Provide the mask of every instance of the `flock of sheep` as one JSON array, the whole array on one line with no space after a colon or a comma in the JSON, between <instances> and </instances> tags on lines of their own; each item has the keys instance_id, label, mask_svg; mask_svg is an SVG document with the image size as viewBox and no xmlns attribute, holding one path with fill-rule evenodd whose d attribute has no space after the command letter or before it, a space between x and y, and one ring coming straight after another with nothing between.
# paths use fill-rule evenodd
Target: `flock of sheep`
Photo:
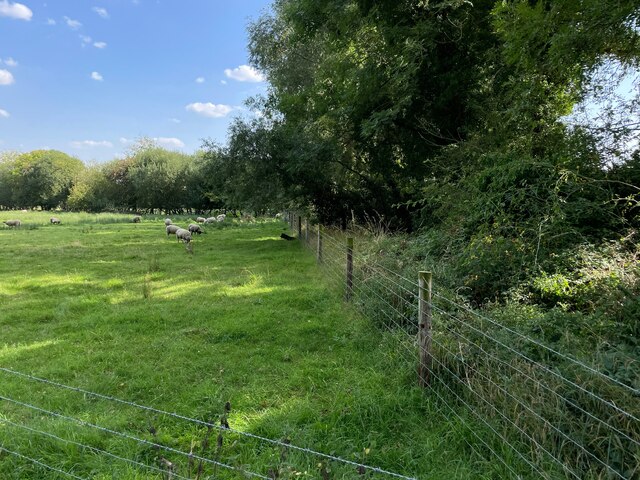
<instances>
[{"instance_id":1,"label":"flock of sheep","mask_svg":"<svg viewBox=\"0 0 640 480\"><path fill-rule=\"evenodd\" d=\"M195 224L189 224L188 229L181 228L180 226L174 224L170 218L166 218L164 222L167 236L174 234L176 235L177 240L187 244L191 242L192 238L192 235L205 233L200 226L199 223L207 224L209 223L224 222L226 216L225 214L221 214L216 217L211 217L207 218L201 217L197 217ZM132 220L133 223L140 223L143 218L139 215L135 215Z\"/></svg>"},{"instance_id":2,"label":"flock of sheep","mask_svg":"<svg viewBox=\"0 0 640 480\"><path fill-rule=\"evenodd\" d=\"M9 227L13 228L20 227L22 222L18 219L13 219L15 220L11 220L3 221L3 223ZM60 224L61 222L59 218L55 217L51 217L50 219L50 223L53 224Z\"/></svg>"}]
</instances>

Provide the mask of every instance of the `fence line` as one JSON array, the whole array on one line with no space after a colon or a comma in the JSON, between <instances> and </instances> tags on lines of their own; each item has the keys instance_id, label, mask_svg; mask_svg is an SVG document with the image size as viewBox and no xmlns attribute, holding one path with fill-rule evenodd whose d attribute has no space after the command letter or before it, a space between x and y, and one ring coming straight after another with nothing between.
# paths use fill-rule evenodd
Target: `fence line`
<instances>
[{"instance_id":1,"label":"fence line","mask_svg":"<svg viewBox=\"0 0 640 480\"><path fill-rule=\"evenodd\" d=\"M279 447L298 451L340 463L356 467L360 469L406 480L415 480L414 478L380 468L349 460L336 456L316 451L311 449L253 434L234 429L228 426L221 426L214 423L189 417L173 412L169 412L162 410L76 387L67 385L20 372L0 366L0 371L9 374L90 396L139 409L171 417L221 431L238 434L238 435L274 445ZM127 436L99 426L88 423L78 419L73 419L54 412L50 412L28 404L0 395L0 399L14 403L29 408L70 420L87 423L87 425L119 436ZM212 462L222 467L236 469L231 466L210 460L202 460ZM149 444L153 443L140 439L135 440Z\"/></svg>"},{"instance_id":2,"label":"fence line","mask_svg":"<svg viewBox=\"0 0 640 480\"><path fill-rule=\"evenodd\" d=\"M581 478L602 468L605 475L616 478L633 478L640 470L639 414L615 399L614 392L598 393L596 388L618 389L631 400L640 396L640 390L617 379L584 362L477 311L438 292L432 292L431 310L443 321L434 325L433 345L444 358L430 354L440 371L449 375L449 380L439 373L432 376L457 401L465 405L478 421L491 431L537 474L548 478L548 474L542 471L545 456L571 478ZM404 332L412 343L399 342L402 358L420 369L425 366L423 347L414 338L419 320L419 283L361 253L356 245L354 251L353 283L348 287L346 267L348 247L345 240L349 233L334 236L331 229L317 226L318 245L323 245L323 250L316 253L331 281L353 291L352 304L379 317L383 326L391 333ZM498 333L513 337L538 348L564 363L559 365L532 359L507 338L498 339ZM493 427L492 423L501 424L531 446L531 451L525 455ZM513 394L507 384L502 383L513 375L524 378L534 386L531 390ZM546 398L542 400L534 395L542 391L550 393L557 399L558 409L549 413ZM463 386L470 398L466 401L449 383ZM487 448L514 475L518 475L493 449ZM305 235L299 239L309 245L309 223L305 218ZM456 412L436 388L431 390L453 412ZM552 419L562 415L563 425L557 427ZM499 394L496 405L485 395ZM579 368L569 376L563 367ZM482 381L474 388L468 372L475 376L474 382ZM497 419L488 422L481 410ZM601 381L601 385L590 383L590 376ZM504 353L492 352L493 346L504 349ZM454 371L459 367L467 372L462 376ZM472 349L466 359L462 349ZM489 447L479 436L474 435L485 447ZM451 368L447 364L452 361L460 364ZM443 320L453 320L456 324L449 325ZM536 426L527 425L525 420L531 420ZM511 360L500 358L507 353ZM474 451L479 452L468 442Z\"/></svg>"},{"instance_id":3,"label":"fence line","mask_svg":"<svg viewBox=\"0 0 640 480\"><path fill-rule=\"evenodd\" d=\"M57 468L47 464L38 460L8 449L1 445L0 446L0 452L4 451L12 455L22 459L27 460L37 465L54 472L59 473L68 477L73 478L79 480L90 480L76 475L66 471Z\"/></svg>"}]
</instances>

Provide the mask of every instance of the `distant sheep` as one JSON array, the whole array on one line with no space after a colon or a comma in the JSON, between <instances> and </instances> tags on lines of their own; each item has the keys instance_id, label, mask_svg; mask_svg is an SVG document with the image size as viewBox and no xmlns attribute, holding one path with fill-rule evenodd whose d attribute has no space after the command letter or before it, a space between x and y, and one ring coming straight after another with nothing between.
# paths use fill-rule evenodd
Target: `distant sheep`
<instances>
[{"instance_id":1,"label":"distant sheep","mask_svg":"<svg viewBox=\"0 0 640 480\"><path fill-rule=\"evenodd\" d=\"M200 234L205 233L199 225L195 224L189 224L188 229L191 234Z\"/></svg>"},{"instance_id":2,"label":"distant sheep","mask_svg":"<svg viewBox=\"0 0 640 480\"><path fill-rule=\"evenodd\" d=\"M216 217L217 222L223 222L225 220L226 216L225 214L221 214Z\"/></svg>"},{"instance_id":3,"label":"distant sheep","mask_svg":"<svg viewBox=\"0 0 640 480\"><path fill-rule=\"evenodd\" d=\"M180 228L176 231L176 237L178 241L182 241L185 243L189 243L191 240L191 234L188 230Z\"/></svg>"},{"instance_id":4,"label":"distant sheep","mask_svg":"<svg viewBox=\"0 0 640 480\"><path fill-rule=\"evenodd\" d=\"M182 228L176 225L171 224L166 226L166 230L167 236L170 236L172 234L176 234L177 231L181 229Z\"/></svg>"},{"instance_id":5,"label":"distant sheep","mask_svg":"<svg viewBox=\"0 0 640 480\"><path fill-rule=\"evenodd\" d=\"M164 221L165 225L167 226L172 224L172 220L170 218L166 218Z\"/></svg>"},{"instance_id":6,"label":"distant sheep","mask_svg":"<svg viewBox=\"0 0 640 480\"><path fill-rule=\"evenodd\" d=\"M205 223L207 219L203 217L197 217L196 220L197 223Z\"/></svg>"},{"instance_id":7,"label":"distant sheep","mask_svg":"<svg viewBox=\"0 0 640 480\"><path fill-rule=\"evenodd\" d=\"M19 220L9 220L2 222L9 227L20 227L21 225L21 221Z\"/></svg>"},{"instance_id":8,"label":"distant sheep","mask_svg":"<svg viewBox=\"0 0 640 480\"><path fill-rule=\"evenodd\" d=\"M205 223L207 224L217 222L217 221L216 217L208 217L210 218L206 218L204 222Z\"/></svg>"},{"instance_id":9,"label":"distant sheep","mask_svg":"<svg viewBox=\"0 0 640 480\"><path fill-rule=\"evenodd\" d=\"M141 222L141 218L143 218L139 215L137 215L133 217L132 220L133 223L139 223Z\"/></svg>"},{"instance_id":10,"label":"distant sheep","mask_svg":"<svg viewBox=\"0 0 640 480\"><path fill-rule=\"evenodd\" d=\"M50 219L50 223L53 224L60 224L61 222L59 218L55 217L51 217Z\"/></svg>"}]
</instances>

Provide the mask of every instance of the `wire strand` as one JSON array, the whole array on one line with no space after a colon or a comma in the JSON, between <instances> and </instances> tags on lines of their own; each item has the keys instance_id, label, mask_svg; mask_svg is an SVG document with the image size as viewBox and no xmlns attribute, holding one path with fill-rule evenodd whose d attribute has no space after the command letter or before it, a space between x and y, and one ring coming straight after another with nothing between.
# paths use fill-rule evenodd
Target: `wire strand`
<instances>
[{"instance_id":1,"label":"wire strand","mask_svg":"<svg viewBox=\"0 0 640 480\"><path fill-rule=\"evenodd\" d=\"M8 449L2 445L0 445L0 451L3 451L22 459L27 460L33 463L52 471L65 475L65 476L79 480L90 480L76 475L66 471L57 468L47 464L38 460Z\"/></svg>"}]
</instances>

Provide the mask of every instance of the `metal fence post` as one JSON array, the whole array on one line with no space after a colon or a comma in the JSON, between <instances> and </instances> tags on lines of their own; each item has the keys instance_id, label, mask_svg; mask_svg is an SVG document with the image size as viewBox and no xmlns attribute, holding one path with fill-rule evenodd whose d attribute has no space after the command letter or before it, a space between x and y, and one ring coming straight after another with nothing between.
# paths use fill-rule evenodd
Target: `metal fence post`
<instances>
[{"instance_id":1,"label":"metal fence post","mask_svg":"<svg viewBox=\"0 0 640 480\"><path fill-rule=\"evenodd\" d=\"M322 263L322 236L321 229L322 229L320 224L318 224L317 229L317 263L320 264Z\"/></svg>"},{"instance_id":2,"label":"metal fence post","mask_svg":"<svg viewBox=\"0 0 640 480\"><path fill-rule=\"evenodd\" d=\"M346 272L346 287L345 298L348 302L351 299L353 291L353 238L350 236L347 240L347 249Z\"/></svg>"},{"instance_id":3,"label":"metal fence post","mask_svg":"<svg viewBox=\"0 0 640 480\"><path fill-rule=\"evenodd\" d=\"M431 310L432 290L432 272L426 271L419 271L419 328L418 333L419 355L419 382L422 387L427 387L430 383L430 378L432 370L432 314Z\"/></svg>"}]
</instances>

